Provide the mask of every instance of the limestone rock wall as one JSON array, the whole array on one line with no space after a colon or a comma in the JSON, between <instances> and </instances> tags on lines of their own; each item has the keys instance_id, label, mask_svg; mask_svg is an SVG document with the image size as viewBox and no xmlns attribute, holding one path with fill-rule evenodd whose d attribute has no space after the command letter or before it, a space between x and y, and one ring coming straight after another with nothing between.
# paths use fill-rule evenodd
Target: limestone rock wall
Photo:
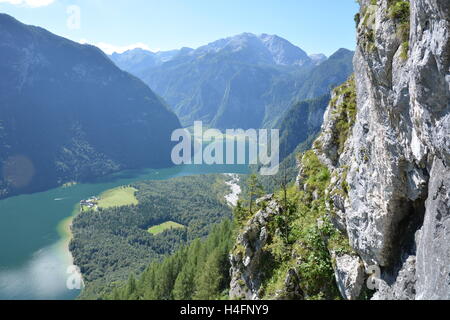
<instances>
[{"instance_id":1,"label":"limestone rock wall","mask_svg":"<svg viewBox=\"0 0 450 320\"><path fill-rule=\"evenodd\" d=\"M334 171L346 171L344 177L348 186L348 196L334 197L333 201L336 213L335 225L346 230L352 246L362 258L366 266L375 265L381 267L380 291L375 298L422 299L450 299L450 96L450 42L449 38L450 4L449 0L409 0L409 40L402 39L407 24L394 14L392 7L398 0L379 0L375 6L372 1L361 1L358 30L358 44L354 60L357 101L357 117L351 133L341 154L319 151L324 162ZM325 146L330 144L331 131L336 130L332 121L326 117L323 127L324 134L318 139ZM399 285L407 278L408 285Z\"/></svg>"}]
</instances>

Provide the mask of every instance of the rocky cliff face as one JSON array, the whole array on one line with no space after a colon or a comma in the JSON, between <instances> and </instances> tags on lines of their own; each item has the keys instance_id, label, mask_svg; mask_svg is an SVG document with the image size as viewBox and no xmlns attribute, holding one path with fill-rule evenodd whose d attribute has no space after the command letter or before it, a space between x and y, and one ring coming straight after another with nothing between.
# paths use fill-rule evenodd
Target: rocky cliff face
<instances>
[{"instance_id":1,"label":"rocky cliff face","mask_svg":"<svg viewBox=\"0 0 450 320\"><path fill-rule=\"evenodd\" d=\"M450 129L450 43L449 38L450 2L443 0L428 1L424 0L399 1L385 0L373 5L373 1L361 1L358 30L358 45L354 61L357 99L357 114L355 123L341 153L325 148L322 158L329 168L343 178L348 186L348 195L341 196L329 187L337 214L333 224L347 232L352 246L359 254L367 267L373 265L381 267L381 279L378 283L379 292L374 295L378 299L450 299ZM333 122L326 119L323 129L324 133L319 140L324 145L334 144L329 133L337 130Z\"/></svg>"},{"instance_id":2,"label":"rocky cliff face","mask_svg":"<svg viewBox=\"0 0 450 320\"><path fill-rule=\"evenodd\" d=\"M268 278L271 271L271 254L267 247L272 242L272 238L270 225L282 212L282 207L272 194L257 200L257 204L266 203L263 209L257 212L254 217L250 219L239 235L233 252L230 256L231 267L230 274L231 272L230 299L259 300L265 297L265 293L263 287L263 282ZM281 289L276 291L270 298L280 300L286 300L303 299L303 293L300 287L300 280L296 268L290 268L283 275L283 284Z\"/></svg>"},{"instance_id":3,"label":"rocky cliff face","mask_svg":"<svg viewBox=\"0 0 450 320\"><path fill-rule=\"evenodd\" d=\"M360 0L361 10L357 17L358 43L354 61L355 77L336 90L325 117L321 135L314 144L314 152L327 167L331 176L326 188L326 213L334 227L347 235L354 253L335 256L331 249L336 281L342 296L348 299L359 298L367 277L363 271L377 274L372 278L376 291L372 299L450 299L450 64L450 42L449 38L450 4L449 0L377 0ZM301 167L298 185L304 189L305 183ZM353 99L357 108L352 109Z\"/></svg>"},{"instance_id":4,"label":"rocky cliff face","mask_svg":"<svg viewBox=\"0 0 450 320\"><path fill-rule=\"evenodd\" d=\"M347 180L350 187L345 223L352 246L359 252L367 264L376 264L382 267L382 279L394 289L394 297L404 294L403 290L395 292L397 282L405 278L397 276L408 268L411 278L415 272L416 283L408 298L425 299L450 299L450 178L450 87L450 42L449 38L450 2L443 0L411 0L409 16L410 30L409 40L402 42L402 29L408 25L401 21L401 15L395 13L403 1L379 1L376 7L368 5L370 1L362 1L361 14L374 15L374 24L364 26L363 20L358 27L358 47L354 62L357 88L358 115L348 146L355 158L347 161L350 167ZM366 51L364 34L369 27L374 32L374 46ZM413 256L415 256L415 267L408 266ZM384 298L383 292L376 297Z\"/></svg>"},{"instance_id":5,"label":"rocky cliff face","mask_svg":"<svg viewBox=\"0 0 450 320\"><path fill-rule=\"evenodd\" d=\"M261 297L260 291L263 275L263 266L264 247L268 241L268 234L267 230L268 224L280 211L280 207L270 194L260 201L270 201L269 205L263 210L259 211L248 223L239 235L234 251L230 256L232 266L231 271L231 276L232 280L230 288L230 295L232 299L236 299L240 298L248 300L255 300Z\"/></svg>"}]
</instances>

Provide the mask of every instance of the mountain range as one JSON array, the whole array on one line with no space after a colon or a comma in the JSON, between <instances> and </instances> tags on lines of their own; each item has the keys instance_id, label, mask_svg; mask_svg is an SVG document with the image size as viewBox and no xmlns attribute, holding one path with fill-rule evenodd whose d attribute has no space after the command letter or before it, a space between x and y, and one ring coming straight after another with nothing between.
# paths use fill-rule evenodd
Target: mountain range
<instances>
[{"instance_id":1,"label":"mountain range","mask_svg":"<svg viewBox=\"0 0 450 320\"><path fill-rule=\"evenodd\" d=\"M317 134L328 98L323 98L333 86L345 80L352 71L353 51L341 49L328 58L320 54L310 56L300 48L277 36L264 34L259 36L247 33L216 41L196 49L185 48L157 53L136 49L108 57L96 47L77 43L55 35L41 28L23 24L3 13L0 17L0 69L3 76L0 80L0 161L3 165L0 174L0 197L45 190L68 182L85 181L121 170L148 167L166 167L171 165L170 158L172 144L169 140L172 131L182 126L190 126L195 120L203 120L205 125L220 128L249 128L278 127L282 129L283 158L299 144ZM301 109L301 117L290 116L297 108Z\"/></svg>"},{"instance_id":2,"label":"mountain range","mask_svg":"<svg viewBox=\"0 0 450 320\"><path fill-rule=\"evenodd\" d=\"M165 99L175 112L184 126L191 126L194 121L203 121L205 125L221 129L230 128L250 128L273 127L293 105L302 100L316 98L328 93L330 89L346 80L353 70L352 66L353 52L342 48L328 58L321 54L308 56L305 51L286 40L275 35L243 33L236 36L218 40L196 49L187 48L171 51L154 53L140 49L131 50L121 54L114 54L109 57L121 68L140 78L158 94Z\"/></svg>"},{"instance_id":3,"label":"mountain range","mask_svg":"<svg viewBox=\"0 0 450 320\"><path fill-rule=\"evenodd\" d=\"M79 44L55 35L41 28L25 25L5 14L0 15L0 161L3 165L0 174L0 198L20 193L40 191L69 182L89 180L119 170L149 167L166 167L170 165L170 135L180 124L175 114L169 110L163 101L140 80L116 67L104 53L94 46Z\"/></svg>"}]
</instances>

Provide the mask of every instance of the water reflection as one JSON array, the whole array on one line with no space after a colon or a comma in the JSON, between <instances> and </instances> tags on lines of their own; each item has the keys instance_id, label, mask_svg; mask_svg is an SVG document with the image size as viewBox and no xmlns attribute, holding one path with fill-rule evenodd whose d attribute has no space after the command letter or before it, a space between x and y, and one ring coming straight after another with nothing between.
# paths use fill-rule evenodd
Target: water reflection
<instances>
[{"instance_id":1,"label":"water reflection","mask_svg":"<svg viewBox=\"0 0 450 320\"><path fill-rule=\"evenodd\" d=\"M67 275L67 267L70 263L70 256L62 250L59 244L41 249L33 254L29 262L25 265L18 269L0 271L0 297L4 299L73 299L79 294L78 290L69 291L66 287Z\"/></svg>"}]
</instances>

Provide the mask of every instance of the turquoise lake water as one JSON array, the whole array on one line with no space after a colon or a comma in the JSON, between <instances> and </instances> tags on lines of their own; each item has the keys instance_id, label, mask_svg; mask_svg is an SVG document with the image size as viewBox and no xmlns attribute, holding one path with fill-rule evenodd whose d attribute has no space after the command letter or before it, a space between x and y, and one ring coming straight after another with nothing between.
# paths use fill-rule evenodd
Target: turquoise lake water
<instances>
[{"instance_id":1,"label":"turquoise lake water","mask_svg":"<svg viewBox=\"0 0 450 320\"><path fill-rule=\"evenodd\" d=\"M127 171L119 173L100 179L93 183L80 184L69 187L53 189L45 192L8 198L0 201L0 299L29 299L46 300L75 299L79 294L79 290L67 290L66 283L68 278L67 269L72 263L64 236L58 229L62 222L73 215L77 205L82 200L100 194L104 191L119 186L142 180L164 180L176 177L213 173L236 173L243 174L248 173L248 165L217 165L213 166L199 165L186 165L167 169L156 170L150 169L135 171Z\"/></svg>"}]
</instances>

